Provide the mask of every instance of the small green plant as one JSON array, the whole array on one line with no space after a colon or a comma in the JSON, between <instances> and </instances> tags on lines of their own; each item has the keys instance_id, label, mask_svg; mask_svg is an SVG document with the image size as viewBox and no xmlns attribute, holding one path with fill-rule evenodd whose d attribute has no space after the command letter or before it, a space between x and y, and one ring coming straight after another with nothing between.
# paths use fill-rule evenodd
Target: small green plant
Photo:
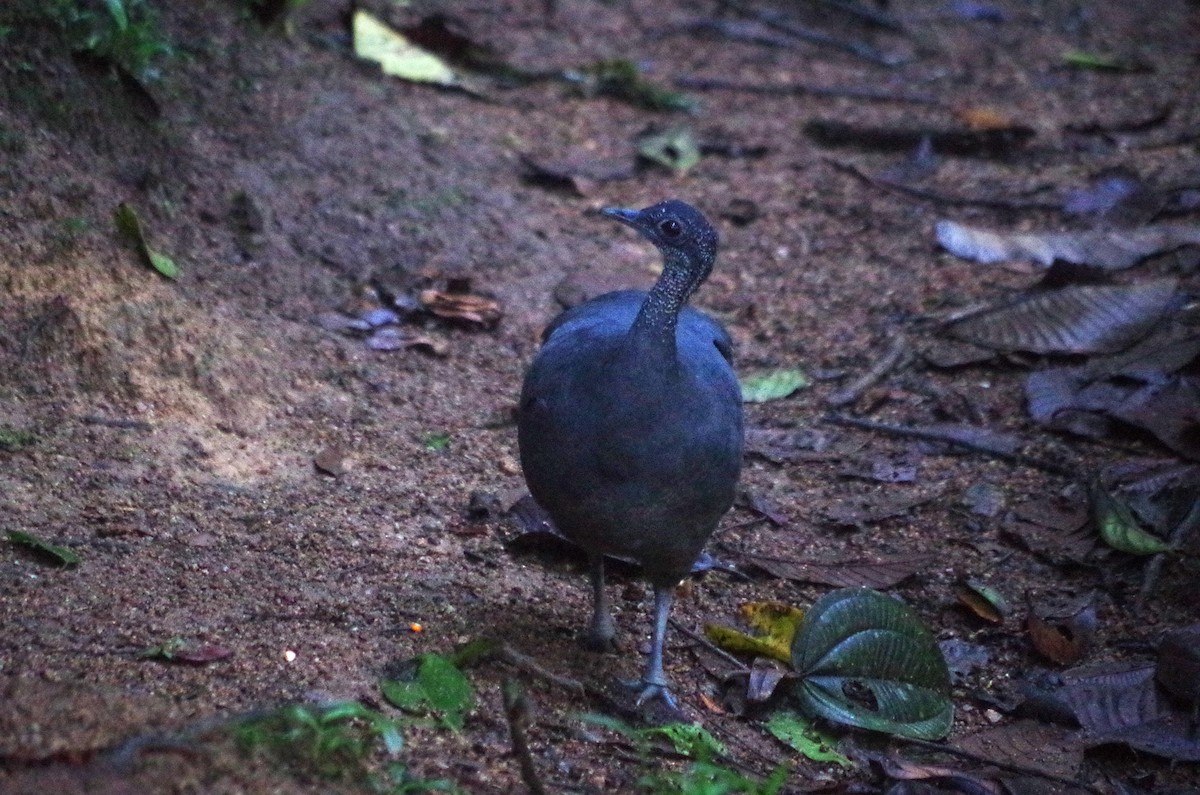
<instances>
[{"instance_id":1,"label":"small green plant","mask_svg":"<svg viewBox=\"0 0 1200 795\"><path fill-rule=\"evenodd\" d=\"M654 795L670 793L674 795L776 795L782 788L787 776L787 766L780 766L766 780L744 774L722 763L720 758L727 755L726 749L713 735L701 726L682 723L636 729L615 718L599 715L587 715L584 719L604 726L627 737L636 743L646 771L639 779L639 788ZM693 761L681 770L650 769L651 741L661 737L669 741L676 752L688 757Z\"/></svg>"},{"instance_id":2,"label":"small green plant","mask_svg":"<svg viewBox=\"0 0 1200 795\"><path fill-rule=\"evenodd\" d=\"M414 658L412 669L403 676L393 679L382 679L380 685L382 694L388 702L410 714L435 718L440 724L457 732L462 730L467 712L474 707L475 699L474 692L469 681L459 668L448 658L435 654L424 654Z\"/></svg>"},{"instance_id":3,"label":"small green plant","mask_svg":"<svg viewBox=\"0 0 1200 795\"><path fill-rule=\"evenodd\" d=\"M264 752L281 762L298 767L319 777L337 780L364 780L367 776L366 762L380 740L389 756L395 757L403 747L403 736L399 725L384 715L355 702L345 702L326 707L302 705L289 705L263 716L242 721L234 727L234 736L237 743L246 752Z\"/></svg>"},{"instance_id":4,"label":"small green plant","mask_svg":"<svg viewBox=\"0 0 1200 795\"><path fill-rule=\"evenodd\" d=\"M0 450L4 451L13 452L29 446L33 444L36 438L32 432L4 425L0 425Z\"/></svg>"},{"instance_id":5,"label":"small green plant","mask_svg":"<svg viewBox=\"0 0 1200 795\"><path fill-rule=\"evenodd\" d=\"M41 6L40 13L60 27L69 46L77 52L83 52L108 62L121 69L140 82L152 82L160 77L158 62L173 55L174 49L160 27L157 16L146 0L50 0Z\"/></svg>"}]
</instances>

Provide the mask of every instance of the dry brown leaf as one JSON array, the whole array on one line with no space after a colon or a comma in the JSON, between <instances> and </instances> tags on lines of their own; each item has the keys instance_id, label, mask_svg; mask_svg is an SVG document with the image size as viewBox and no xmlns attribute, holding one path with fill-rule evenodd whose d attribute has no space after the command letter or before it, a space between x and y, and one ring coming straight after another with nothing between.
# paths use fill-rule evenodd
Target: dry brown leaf
<instances>
[{"instance_id":1,"label":"dry brown leaf","mask_svg":"<svg viewBox=\"0 0 1200 795\"><path fill-rule=\"evenodd\" d=\"M464 322L468 324L484 328L491 328L499 321L503 314L499 303L492 299L469 293L459 293L428 289L420 292L420 301L426 310L438 317Z\"/></svg>"},{"instance_id":2,"label":"dry brown leaf","mask_svg":"<svg viewBox=\"0 0 1200 795\"><path fill-rule=\"evenodd\" d=\"M1200 224L1160 223L1136 228L1063 232L1017 232L971 227L947 220L936 223L935 234L940 245L955 256L985 264L1015 261L1031 261L1047 268L1056 261L1060 261L1112 270L1129 268L1148 256L1192 244L1200 244Z\"/></svg>"}]
</instances>

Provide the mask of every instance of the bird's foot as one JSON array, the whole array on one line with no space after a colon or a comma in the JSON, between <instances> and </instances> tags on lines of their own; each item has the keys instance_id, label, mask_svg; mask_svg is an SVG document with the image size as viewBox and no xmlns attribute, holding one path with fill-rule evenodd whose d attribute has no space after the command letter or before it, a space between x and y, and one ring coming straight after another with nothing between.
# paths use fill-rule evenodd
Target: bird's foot
<instances>
[{"instance_id":1,"label":"bird's foot","mask_svg":"<svg viewBox=\"0 0 1200 795\"><path fill-rule=\"evenodd\" d=\"M679 707L668 685L663 682L654 682L643 680L624 680L620 683L631 691L638 691L636 706L640 708L654 701L660 701L673 711L679 712Z\"/></svg>"}]
</instances>

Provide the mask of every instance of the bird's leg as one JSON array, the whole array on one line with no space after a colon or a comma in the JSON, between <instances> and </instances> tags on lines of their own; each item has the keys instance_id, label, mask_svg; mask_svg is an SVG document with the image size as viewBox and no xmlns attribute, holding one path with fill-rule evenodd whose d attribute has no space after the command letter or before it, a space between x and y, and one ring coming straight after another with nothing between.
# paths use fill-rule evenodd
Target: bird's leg
<instances>
[{"instance_id":1,"label":"bird's leg","mask_svg":"<svg viewBox=\"0 0 1200 795\"><path fill-rule=\"evenodd\" d=\"M609 651L615 648L615 628L611 613L611 607L605 589L604 567L603 556L598 554L590 558L590 576L593 595L593 615L584 643L585 647L595 651Z\"/></svg>"},{"instance_id":2,"label":"bird's leg","mask_svg":"<svg viewBox=\"0 0 1200 795\"><path fill-rule=\"evenodd\" d=\"M642 681L643 688L637 702L639 706L651 699L659 698L673 709L679 709L671 693L663 671L663 653L668 619L674 596L674 586L654 585L654 620L651 652Z\"/></svg>"}]
</instances>

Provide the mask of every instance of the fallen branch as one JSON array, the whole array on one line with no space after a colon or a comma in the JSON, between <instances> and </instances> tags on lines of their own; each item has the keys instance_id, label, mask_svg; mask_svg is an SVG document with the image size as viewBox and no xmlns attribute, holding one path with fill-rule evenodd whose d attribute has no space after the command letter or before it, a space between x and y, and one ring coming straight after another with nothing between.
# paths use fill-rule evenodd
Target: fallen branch
<instances>
[{"instance_id":1,"label":"fallen branch","mask_svg":"<svg viewBox=\"0 0 1200 795\"><path fill-rule=\"evenodd\" d=\"M906 336L900 335L894 338L890 346L875 362L868 371L845 387L836 391L826 399L826 404L832 407L839 408L856 402L865 391L877 383L911 356L911 349Z\"/></svg>"}]
</instances>

